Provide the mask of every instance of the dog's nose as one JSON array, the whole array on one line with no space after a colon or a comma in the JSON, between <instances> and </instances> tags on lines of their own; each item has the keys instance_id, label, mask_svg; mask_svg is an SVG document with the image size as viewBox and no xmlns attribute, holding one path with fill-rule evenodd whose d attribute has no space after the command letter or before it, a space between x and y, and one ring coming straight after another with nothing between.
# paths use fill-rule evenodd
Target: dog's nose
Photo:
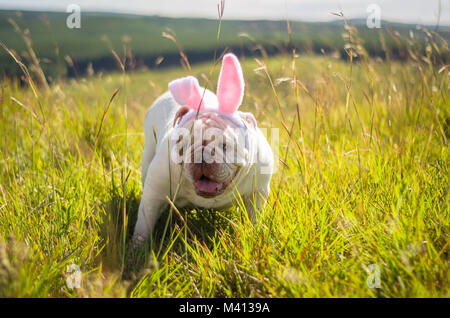
<instances>
[{"instance_id":1,"label":"dog's nose","mask_svg":"<svg viewBox=\"0 0 450 318\"><path fill-rule=\"evenodd\" d=\"M214 181L224 180L226 176L224 173L223 165L217 164L218 163L214 163L210 164L207 164L203 165L202 169L203 175Z\"/></svg>"},{"instance_id":2,"label":"dog's nose","mask_svg":"<svg viewBox=\"0 0 450 318\"><path fill-rule=\"evenodd\" d=\"M197 180L204 176L214 180L215 172L217 169L217 165L214 163L193 163L195 164L191 164L190 171L191 169L192 176L194 180Z\"/></svg>"},{"instance_id":3,"label":"dog's nose","mask_svg":"<svg viewBox=\"0 0 450 318\"><path fill-rule=\"evenodd\" d=\"M189 164L191 165L190 170L191 168L193 178L196 180L200 179L203 175L203 167L202 169L203 164L199 163L192 163L194 164Z\"/></svg>"}]
</instances>

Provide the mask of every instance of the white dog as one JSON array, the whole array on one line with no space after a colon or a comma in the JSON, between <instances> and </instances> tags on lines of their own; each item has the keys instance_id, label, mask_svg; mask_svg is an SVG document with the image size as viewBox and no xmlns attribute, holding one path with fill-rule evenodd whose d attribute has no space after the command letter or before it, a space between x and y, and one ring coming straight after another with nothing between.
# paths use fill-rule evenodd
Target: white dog
<instances>
[{"instance_id":1,"label":"white dog","mask_svg":"<svg viewBox=\"0 0 450 318\"><path fill-rule=\"evenodd\" d=\"M145 147L142 159L142 172L143 196L141 200L133 238L134 246L139 245L149 237L162 211L168 206L170 198L178 208L189 205L205 208L222 208L242 199L252 222L256 212L263 208L270 190L270 181L273 170L273 153L265 137L258 128L254 116L250 113L244 113L237 110L243 100L244 82L241 66L235 55L228 54L224 56L218 82L217 95L206 89L200 87L197 78L190 76L173 81L169 85L169 91L158 98L146 114L144 125L145 135Z\"/></svg>"}]
</instances>

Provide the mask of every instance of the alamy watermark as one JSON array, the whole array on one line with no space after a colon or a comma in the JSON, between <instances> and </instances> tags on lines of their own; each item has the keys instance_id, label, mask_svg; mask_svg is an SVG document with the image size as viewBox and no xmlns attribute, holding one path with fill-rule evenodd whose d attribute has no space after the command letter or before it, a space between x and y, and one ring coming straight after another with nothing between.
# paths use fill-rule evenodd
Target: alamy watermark
<instances>
[{"instance_id":1,"label":"alamy watermark","mask_svg":"<svg viewBox=\"0 0 450 318\"><path fill-rule=\"evenodd\" d=\"M371 264L367 267L367 271L369 275L366 281L367 287L372 289L375 288L381 288L381 271L379 265L375 264Z\"/></svg>"},{"instance_id":2,"label":"alamy watermark","mask_svg":"<svg viewBox=\"0 0 450 318\"><path fill-rule=\"evenodd\" d=\"M170 155L171 160L176 164L189 163L194 163L198 164L203 163L209 164L216 163L238 164L249 163L257 163L260 165L262 174L269 174L275 171L278 167L279 145L279 128L270 128L270 145L272 149L273 157L273 167L269 166L270 160L269 155L258 150L258 155L252 155L257 144L251 146L250 142L258 140L258 137L251 131L244 128L234 128L228 127L224 130L212 127L211 128L203 129L202 125L195 122L192 129L182 127L178 127L172 137L172 142L173 146ZM268 129L264 128L259 130L267 140Z\"/></svg>"},{"instance_id":3,"label":"alamy watermark","mask_svg":"<svg viewBox=\"0 0 450 318\"><path fill-rule=\"evenodd\" d=\"M69 4L66 9L66 13L72 13L67 17L66 22L66 26L70 29L72 29L77 28L77 29L81 28L81 7L77 4Z\"/></svg>"},{"instance_id":4,"label":"alamy watermark","mask_svg":"<svg viewBox=\"0 0 450 318\"><path fill-rule=\"evenodd\" d=\"M371 4L367 7L366 12L369 13L369 14L366 21L366 24L369 29L377 28L381 28L381 7L377 4Z\"/></svg>"},{"instance_id":5,"label":"alamy watermark","mask_svg":"<svg viewBox=\"0 0 450 318\"><path fill-rule=\"evenodd\" d=\"M67 277L66 282L66 284L69 289L77 289L81 287L81 271L79 266L75 264L71 264L67 266L66 272L71 274Z\"/></svg>"}]
</instances>

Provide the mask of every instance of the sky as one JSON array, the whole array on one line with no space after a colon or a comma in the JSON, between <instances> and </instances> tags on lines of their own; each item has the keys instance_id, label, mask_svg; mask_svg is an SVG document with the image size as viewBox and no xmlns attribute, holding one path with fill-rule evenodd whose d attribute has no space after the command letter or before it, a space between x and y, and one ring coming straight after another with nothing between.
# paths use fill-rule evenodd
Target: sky
<instances>
[{"instance_id":1,"label":"sky","mask_svg":"<svg viewBox=\"0 0 450 318\"><path fill-rule=\"evenodd\" d=\"M399 22L417 24L437 25L439 19L439 25L450 25L450 0L225 0L225 8L224 19L285 19L307 21L328 21L337 19L330 13L342 11L347 18L368 18L367 9L370 4L377 4L380 9L381 19L393 22ZM124 1L113 0L0 0L0 9L37 10L66 11L68 4L78 4L82 11L94 11L128 13L151 15L157 15L173 17L196 17L217 18L217 5L220 0L128 0Z\"/></svg>"}]
</instances>

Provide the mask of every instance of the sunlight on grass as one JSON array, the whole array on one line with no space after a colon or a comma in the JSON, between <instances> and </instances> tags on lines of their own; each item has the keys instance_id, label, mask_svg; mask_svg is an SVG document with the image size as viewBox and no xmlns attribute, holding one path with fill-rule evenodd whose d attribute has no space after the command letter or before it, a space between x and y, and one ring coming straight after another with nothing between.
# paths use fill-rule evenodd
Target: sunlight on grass
<instances>
[{"instance_id":1,"label":"sunlight on grass","mask_svg":"<svg viewBox=\"0 0 450 318\"><path fill-rule=\"evenodd\" d=\"M193 65L191 72L180 68L153 71L99 75L85 79L62 80L35 94L30 87L12 79L2 80L0 104L0 164L0 296L65 297L104 296L157 297L449 297L449 208L448 203L449 69L431 56L403 62L370 59L362 50L355 36L348 51L360 58L352 64L329 56L297 56L295 52L272 58L246 58L241 60L247 84L242 109L254 113L261 128L280 128L279 169L271 182L272 189L267 206L253 227L238 206L226 211L181 210L182 218L172 211L163 215L149 244L134 252L129 245L141 195L140 159L143 149L143 120L147 109L172 79L191 74L203 80L217 78L218 69L211 72L211 64ZM78 264L82 273L81 289L69 289L66 283L69 264ZM380 288L368 288L371 263L380 268Z\"/></svg>"}]
</instances>

